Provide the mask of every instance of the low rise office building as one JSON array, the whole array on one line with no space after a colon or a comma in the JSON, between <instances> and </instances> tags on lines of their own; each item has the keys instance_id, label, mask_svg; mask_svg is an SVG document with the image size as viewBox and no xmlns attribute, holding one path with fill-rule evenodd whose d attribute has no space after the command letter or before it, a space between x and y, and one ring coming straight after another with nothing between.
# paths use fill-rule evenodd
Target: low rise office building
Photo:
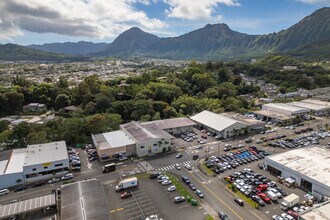
<instances>
[{"instance_id":1,"label":"low rise office building","mask_svg":"<svg viewBox=\"0 0 330 220\"><path fill-rule=\"evenodd\" d=\"M96 147L100 161L104 161L124 158L127 156L134 156L141 157L169 151L172 144L173 135L179 135L186 132L192 132L195 123L186 118L177 118L175 119L169 119L146 122L135 122L135 121L120 125L120 130L106 133L92 135L93 142Z\"/></svg>"}]
</instances>

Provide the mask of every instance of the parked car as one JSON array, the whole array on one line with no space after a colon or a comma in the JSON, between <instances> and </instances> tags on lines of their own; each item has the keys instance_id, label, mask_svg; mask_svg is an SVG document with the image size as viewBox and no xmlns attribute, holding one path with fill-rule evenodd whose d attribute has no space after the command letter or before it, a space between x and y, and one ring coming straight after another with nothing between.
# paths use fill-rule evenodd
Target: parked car
<instances>
[{"instance_id":1,"label":"parked car","mask_svg":"<svg viewBox=\"0 0 330 220\"><path fill-rule=\"evenodd\" d=\"M174 199L174 203L181 203L185 201L185 198L182 196L176 196Z\"/></svg>"},{"instance_id":2,"label":"parked car","mask_svg":"<svg viewBox=\"0 0 330 220\"><path fill-rule=\"evenodd\" d=\"M192 159L195 160L197 160L199 156L197 155L193 155Z\"/></svg>"},{"instance_id":3,"label":"parked car","mask_svg":"<svg viewBox=\"0 0 330 220\"><path fill-rule=\"evenodd\" d=\"M181 166L179 164L175 164L175 168L178 170L181 170Z\"/></svg>"},{"instance_id":4,"label":"parked car","mask_svg":"<svg viewBox=\"0 0 330 220\"><path fill-rule=\"evenodd\" d=\"M170 180L169 180L164 180L164 182L163 180L161 184L164 186L169 185L172 183Z\"/></svg>"},{"instance_id":5,"label":"parked car","mask_svg":"<svg viewBox=\"0 0 330 220\"><path fill-rule=\"evenodd\" d=\"M235 198L234 201L241 206L244 206L244 204L243 200L239 199L240 198Z\"/></svg>"},{"instance_id":6,"label":"parked car","mask_svg":"<svg viewBox=\"0 0 330 220\"><path fill-rule=\"evenodd\" d=\"M16 192L23 191L28 188L26 187L28 186L23 185L17 187L12 191Z\"/></svg>"},{"instance_id":7,"label":"parked car","mask_svg":"<svg viewBox=\"0 0 330 220\"><path fill-rule=\"evenodd\" d=\"M157 172L155 173L153 173L149 175L150 180L151 179L154 179L161 175L161 173Z\"/></svg>"},{"instance_id":8,"label":"parked car","mask_svg":"<svg viewBox=\"0 0 330 220\"><path fill-rule=\"evenodd\" d=\"M125 199L131 197L132 195L133 194L129 192L125 192L120 195L121 199Z\"/></svg>"},{"instance_id":9,"label":"parked car","mask_svg":"<svg viewBox=\"0 0 330 220\"><path fill-rule=\"evenodd\" d=\"M58 178L53 178L47 182L49 183L47 184L52 184L60 181L62 179Z\"/></svg>"},{"instance_id":10,"label":"parked car","mask_svg":"<svg viewBox=\"0 0 330 220\"><path fill-rule=\"evenodd\" d=\"M166 189L170 192L172 192L176 190L176 187L173 185L167 188L169 189Z\"/></svg>"},{"instance_id":11,"label":"parked car","mask_svg":"<svg viewBox=\"0 0 330 220\"><path fill-rule=\"evenodd\" d=\"M66 174L66 175L61 177L61 180L68 180L73 178L75 176L71 173L70 173Z\"/></svg>"}]
</instances>

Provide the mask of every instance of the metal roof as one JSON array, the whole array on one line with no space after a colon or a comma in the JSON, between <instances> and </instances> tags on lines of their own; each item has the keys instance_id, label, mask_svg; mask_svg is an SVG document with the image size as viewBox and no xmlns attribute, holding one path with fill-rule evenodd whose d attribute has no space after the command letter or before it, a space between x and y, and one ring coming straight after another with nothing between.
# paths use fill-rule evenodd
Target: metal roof
<instances>
[{"instance_id":1,"label":"metal roof","mask_svg":"<svg viewBox=\"0 0 330 220\"><path fill-rule=\"evenodd\" d=\"M172 118L174 119L169 119L159 120L148 122L141 123L141 125L145 127L149 126L156 127L159 129L165 130L168 129L182 127L192 126L196 125L196 123L187 118Z\"/></svg>"},{"instance_id":2,"label":"metal roof","mask_svg":"<svg viewBox=\"0 0 330 220\"><path fill-rule=\"evenodd\" d=\"M289 120L293 118L294 118L294 116L280 113L272 111L266 110L260 110L258 111L254 111L253 113L269 117L274 118L281 120Z\"/></svg>"},{"instance_id":3,"label":"metal roof","mask_svg":"<svg viewBox=\"0 0 330 220\"><path fill-rule=\"evenodd\" d=\"M309 147L301 148L270 156L265 160L269 160L286 167L292 170L308 177L329 187L330 189L330 152L328 148L317 146Z\"/></svg>"},{"instance_id":4,"label":"metal roof","mask_svg":"<svg viewBox=\"0 0 330 220\"><path fill-rule=\"evenodd\" d=\"M269 104L264 104L262 107L263 110L268 110L267 106L268 107L269 107L273 109L277 109L287 111L293 113L304 111L308 111L309 109L304 108L290 105L285 103L267 103Z\"/></svg>"},{"instance_id":5,"label":"metal roof","mask_svg":"<svg viewBox=\"0 0 330 220\"><path fill-rule=\"evenodd\" d=\"M328 201L323 203L315 205L311 208L301 213L300 212L300 217L305 220L330 220L330 201Z\"/></svg>"},{"instance_id":6,"label":"metal roof","mask_svg":"<svg viewBox=\"0 0 330 220\"><path fill-rule=\"evenodd\" d=\"M134 140L133 140L124 132L120 130L119 130L117 131L116 131L105 133L94 135L94 139L95 139L97 145L100 146L101 151L103 149L120 147L124 146L131 145L135 144Z\"/></svg>"},{"instance_id":7,"label":"metal roof","mask_svg":"<svg viewBox=\"0 0 330 220\"><path fill-rule=\"evenodd\" d=\"M29 212L55 205L55 194L49 194L51 195L47 195L35 198L22 201L14 203L4 205L0 205L0 219L2 219L7 218L12 216Z\"/></svg>"},{"instance_id":8,"label":"metal roof","mask_svg":"<svg viewBox=\"0 0 330 220\"><path fill-rule=\"evenodd\" d=\"M52 161L56 161L68 159L68 155L65 141L60 141L58 142L54 142L42 144L30 145L27 146L27 150L26 159L24 165L25 166L33 165L42 163L46 163Z\"/></svg>"},{"instance_id":9,"label":"metal roof","mask_svg":"<svg viewBox=\"0 0 330 220\"><path fill-rule=\"evenodd\" d=\"M132 122L121 125L121 128L125 130L128 133L139 143L152 139L159 138L170 139L174 137L163 130L158 128L154 126L143 126L137 122L134 121Z\"/></svg>"},{"instance_id":10,"label":"metal roof","mask_svg":"<svg viewBox=\"0 0 330 220\"><path fill-rule=\"evenodd\" d=\"M235 124L238 124L244 126L244 124L238 121L220 114L218 114L211 112L207 110L204 110L204 111L197 114L189 118L193 119L192 120L202 124L218 131L221 131Z\"/></svg>"},{"instance_id":11,"label":"metal roof","mask_svg":"<svg viewBox=\"0 0 330 220\"><path fill-rule=\"evenodd\" d=\"M306 103L311 103L313 104L326 106L330 107L330 102L323 101L314 99L307 99L300 101Z\"/></svg>"},{"instance_id":12,"label":"metal roof","mask_svg":"<svg viewBox=\"0 0 330 220\"><path fill-rule=\"evenodd\" d=\"M91 180L86 180L69 184L62 185L61 194L61 219L70 220L106 220L110 219L110 214L108 205L106 197L100 180L94 179L89 179Z\"/></svg>"},{"instance_id":13,"label":"metal roof","mask_svg":"<svg viewBox=\"0 0 330 220\"><path fill-rule=\"evenodd\" d=\"M326 110L330 108L330 106L323 105L317 104L306 102L292 102L288 103L289 105L305 108L315 111L319 111Z\"/></svg>"}]
</instances>

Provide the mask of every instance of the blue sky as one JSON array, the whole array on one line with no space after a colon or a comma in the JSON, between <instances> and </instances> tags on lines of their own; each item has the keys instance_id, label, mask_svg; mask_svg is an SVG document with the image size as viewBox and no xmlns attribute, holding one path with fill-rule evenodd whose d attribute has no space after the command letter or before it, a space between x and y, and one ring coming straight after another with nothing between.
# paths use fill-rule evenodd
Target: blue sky
<instances>
[{"instance_id":1,"label":"blue sky","mask_svg":"<svg viewBox=\"0 0 330 220\"><path fill-rule=\"evenodd\" d=\"M70 41L75 42L82 40L97 42L111 42L122 32L133 26L139 27L143 30L157 35L161 37L177 36L202 27L207 24L226 23L233 30L250 34L266 34L279 31L288 28L316 10L323 7L330 6L330 0L41 0L1 0L0 5L0 43L15 43L23 45Z\"/></svg>"}]
</instances>

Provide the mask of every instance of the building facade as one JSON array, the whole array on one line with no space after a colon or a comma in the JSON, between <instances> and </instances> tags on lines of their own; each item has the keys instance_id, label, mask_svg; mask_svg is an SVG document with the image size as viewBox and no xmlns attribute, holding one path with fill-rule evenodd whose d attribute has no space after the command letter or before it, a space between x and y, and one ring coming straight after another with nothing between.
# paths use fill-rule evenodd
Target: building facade
<instances>
[{"instance_id":1,"label":"building facade","mask_svg":"<svg viewBox=\"0 0 330 220\"><path fill-rule=\"evenodd\" d=\"M11 151L8 157L3 157L3 159L0 163L0 188L11 187L17 185L25 185L30 184L41 181L45 181L54 177L58 177L63 175L69 171L69 162L67 150L65 141L61 141L44 144L32 145L28 145L26 149L16 149Z\"/></svg>"},{"instance_id":2,"label":"building facade","mask_svg":"<svg viewBox=\"0 0 330 220\"><path fill-rule=\"evenodd\" d=\"M281 176L285 178L290 178L295 180L297 186L308 192L310 192L318 196L320 195L325 196L330 196L330 152L327 148L319 146L315 146L313 147L307 147L293 150L283 153L272 155L266 158L267 169L272 173L277 176ZM320 160L323 163L319 163Z\"/></svg>"}]
</instances>

